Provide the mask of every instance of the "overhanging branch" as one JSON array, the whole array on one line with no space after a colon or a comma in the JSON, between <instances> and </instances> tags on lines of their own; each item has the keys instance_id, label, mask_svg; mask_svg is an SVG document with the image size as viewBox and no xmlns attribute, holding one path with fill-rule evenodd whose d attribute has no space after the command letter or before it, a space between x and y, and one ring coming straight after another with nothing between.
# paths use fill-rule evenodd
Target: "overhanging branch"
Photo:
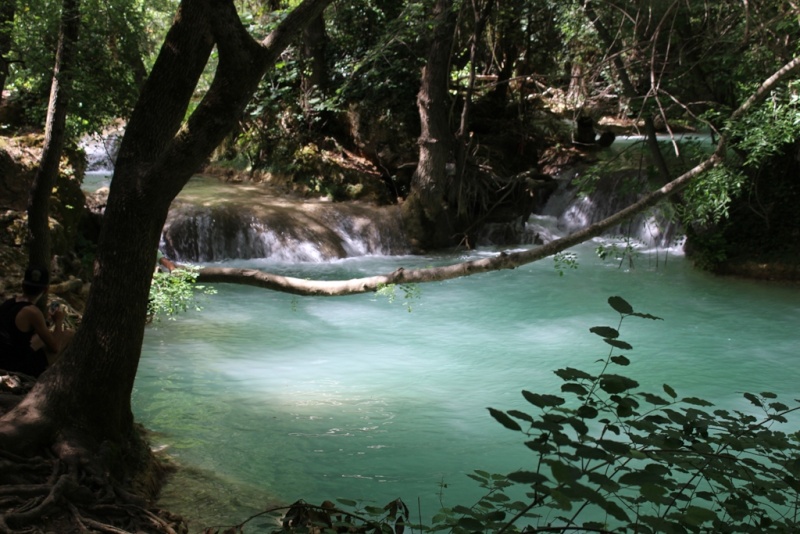
<instances>
[{"instance_id":1,"label":"overhanging branch","mask_svg":"<svg viewBox=\"0 0 800 534\"><path fill-rule=\"evenodd\" d=\"M700 175L722 162L727 142L727 134L722 134L714 153L708 158L677 178L609 217L578 231L539 247L519 252L509 253L503 252L496 256L439 267L407 270L402 268L388 274L348 280L328 281L319 281L280 276L251 269L217 268L202 268L197 281L205 283L237 283L301 295L320 296L336 296L377 291L382 286L392 284L408 284L447 280L495 270L512 269L556 254L592 238L657 204L666 198L681 191ZM731 114L730 120L737 120L766 97L770 91L800 67L800 57L796 57L764 81L758 89L736 110Z\"/></svg>"}]
</instances>

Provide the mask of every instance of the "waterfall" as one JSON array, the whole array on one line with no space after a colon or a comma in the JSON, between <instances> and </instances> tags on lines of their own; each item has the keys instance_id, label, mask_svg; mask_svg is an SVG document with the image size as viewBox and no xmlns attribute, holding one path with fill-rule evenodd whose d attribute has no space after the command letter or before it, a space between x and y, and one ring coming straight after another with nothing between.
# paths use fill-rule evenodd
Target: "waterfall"
<instances>
[{"instance_id":1,"label":"waterfall","mask_svg":"<svg viewBox=\"0 0 800 534\"><path fill-rule=\"evenodd\" d=\"M569 234L606 218L637 201L653 188L647 177L636 171L619 171L607 174L597 179L592 189L585 193L581 191L581 171L573 170L558 179L558 186L541 209L531 217L526 226L526 231L535 233L541 241L548 242L560 236ZM670 205L654 207L620 225L606 231L604 236L618 238L632 238L647 247L663 248L672 246L682 233L680 225L670 215Z\"/></svg>"},{"instance_id":2,"label":"waterfall","mask_svg":"<svg viewBox=\"0 0 800 534\"><path fill-rule=\"evenodd\" d=\"M596 154L596 165L580 165L566 171L557 177L558 187L526 224L526 232L533 234L538 242L547 242L600 221L630 205L660 186L650 179L655 173L650 162L650 155L642 136L617 137L612 147ZM649 248L670 248L680 244L684 231L673 215L673 206L665 201L605 233L605 237L630 238ZM658 139L662 146L662 153L671 169L689 168L692 164L692 158L711 153L714 148L714 139L709 133L688 133L675 136L660 135ZM592 182L592 187L582 187L585 182Z\"/></svg>"},{"instance_id":3,"label":"waterfall","mask_svg":"<svg viewBox=\"0 0 800 534\"><path fill-rule=\"evenodd\" d=\"M122 131L105 134L96 134L84 136L80 141L79 145L86 155L87 167L82 184L82 188L85 193L94 193L101 188L109 186L113 172L114 165L122 137Z\"/></svg>"},{"instance_id":4,"label":"waterfall","mask_svg":"<svg viewBox=\"0 0 800 534\"><path fill-rule=\"evenodd\" d=\"M107 135L95 134L86 136L80 140L79 146L84 150L87 160L87 172L111 172L113 168L122 138L120 133L111 133Z\"/></svg>"},{"instance_id":5,"label":"waterfall","mask_svg":"<svg viewBox=\"0 0 800 534\"><path fill-rule=\"evenodd\" d=\"M293 199L274 195L261 184L239 184L221 183L214 178L198 176L192 179L173 205L162 235L162 246L167 255L179 261L200 262L263 258L289 262L320 262L358 256L408 254L410 249L403 233L399 206L381 207L358 203L336 203ZM648 172L647 153L640 137L619 138L612 148L596 153L601 165L577 165L556 178L558 186L525 223L492 225L477 238L479 246L514 246L546 243L602 220L635 202L659 185L652 183ZM672 248L684 232L671 215L671 204L663 203L604 233L608 238L630 238L647 248ZM683 148L690 143L704 151L712 147L710 137L694 135L677 139ZM671 165L687 163L672 159ZM592 186L583 188L585 182L591 182ZM673 154L670 158L682 158Z\"/></svg>"},{"instance_id":6,"label":"waterfall","mask_svg":"<svg viewBox=\"0 0 800 534\"><path fill-rule=\"evenodd\" d=\"M291 262L319 262L350 257L373 255L396 255L408 253L408 248L401 230L399 207L378 207L359 204L309 203L283 203L274 206L258 205L251 206L233 203L210 206L180 205L172 209L163 233L163 243L166 254L179 261L208 262L236 259L269 258L273 260Z\"/></svg>"}]
</instances>

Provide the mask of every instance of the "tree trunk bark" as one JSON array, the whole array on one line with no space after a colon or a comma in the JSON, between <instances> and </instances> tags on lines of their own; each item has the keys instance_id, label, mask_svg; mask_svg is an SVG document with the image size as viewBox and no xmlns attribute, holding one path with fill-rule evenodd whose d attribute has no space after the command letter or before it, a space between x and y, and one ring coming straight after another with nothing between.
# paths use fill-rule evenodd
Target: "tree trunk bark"
<instances>
[{"instance_id":1,"label":"tree trunk bark","mask_svg":"<svg viewBox=\"0 0 800 534\"><path fill-rule=\"evenodd\" d=\"M319 15L331 0L305 0L261 43L254 41L240 22L232 1L206 0L183 0L156 62L130 118L115 169L94 266L94 281L80 329L61 358L41 376L31 393L16 408L0 419L0 447L8 451L28 452L56 440L70 444L79 441L95 452L100 443L110 442L118 463L125 466L129 461L125 453L134 430L131 406L131 394L141 351L148 296L160 233L171 201L238 120L242 110L255 91L262 76L308 21ZM216 75L206 95L184 125L183 118L213 47L220 53Z\"/></svg>"},{"instance_id":2,"label":"tree trunk bark","mask_svg":"<svg viewBox=\"0 0 800 534\"><path fill-rule=\"evenodd\" d=\"M451 244L454 225L448 216L446 203L447 165L453 158L453 136L450 129L449 112L449 64L455 26L455 17L452 0L437 0L434 12L434 33L426 65L423 69L420 88L417 99L421 125L421 134L419 138L419 160L412 181L412 190L403 206L404 219L412 246L422 249L442 247Z\"/></svg>"},{"instance_id":3,"label":"tree trunk bark","mask_svg":"<svg viewBox=\"0 0 800 534\"><path fill-rule=\"evenodd\" d=\"M323 93L326 91L328 83L327 61L326 59L327 37L324 17L320 15L310 22L303 32L303 54L309 63L308 73L303 76L303 85L304 93L309 94L315 89Z\"/></svg>"},{"instance_id":4,"label":"tree trunk bark","mask_svg":"<svg viewBox=\"0 0 800 534\"><path fill-rule=\"evenodd\" d=\"M28 234L29 264L49 268L51 256L49 225L49 200L59 172L59 166L66 136L66 120L75 50L77 43L80 23L79 0L63 0L59 38L53 74L47 115L44 144L41 162L32 185L27 207L28 219Z\"/></svg>"}]
</instances>

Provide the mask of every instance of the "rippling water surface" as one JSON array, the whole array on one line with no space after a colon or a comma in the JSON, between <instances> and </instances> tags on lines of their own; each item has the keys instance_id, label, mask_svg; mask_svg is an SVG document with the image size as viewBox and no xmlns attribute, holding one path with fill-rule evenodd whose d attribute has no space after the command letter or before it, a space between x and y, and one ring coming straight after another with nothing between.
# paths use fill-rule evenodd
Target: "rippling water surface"
<instances>
[{"instance_id":1,"label":"rippling water surface","mask_svg":"<svg viewBox=\"0 0 800 534\"><path fill-rule=\"evenodd\" d=\"M607 356L607 346L587 329L598 324L616 326L617 316L605 302L610 295L623 295L637 310L660 316L665 321L627 320L620 336L634 346L628 373L650 389L667 382L682 395L701 396L723 406L749 409L741 399L742 391L773 391L791 399L797 397L800 313L799 287L717 278L692 270L681 256L639 255L631 268L597 260L591 244L577 248L579 267L560 276L551 259L517 269L421 286L407 300L398 288L394 300L374 294L332 298L299 297L232 285L217 285L218 293L204 300L205 309L148 328L134 395L134 409L138 420L153 431L153 443L164 447L183 468L165 492L164 504L195 519L194 527L236 523L265 508L301 498L313 503L343 497L381 505L400 496L420 517L430 517L441 505L470 504L481 492L466 474L476 469L503 473L526 466L531 459L519 434L505 430L489 416L486 407L526 409L520 389L556 394L560 383L552 371L567 365L593 371L596 360ZM456 261L458 257L384 257L290 266L263 261L232 263L305 277L347 278ZM257 523L246 532L260 532Z\"/></svg>"}]
</instances>

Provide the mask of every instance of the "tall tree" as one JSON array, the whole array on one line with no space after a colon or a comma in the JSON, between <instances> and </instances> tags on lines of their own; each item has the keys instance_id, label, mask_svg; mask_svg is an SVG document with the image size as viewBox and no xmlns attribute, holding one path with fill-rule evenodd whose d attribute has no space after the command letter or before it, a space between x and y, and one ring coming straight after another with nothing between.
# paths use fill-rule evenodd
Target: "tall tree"
<instances>
[{"instance_id":1,"label":"tall tree","mask_svg":"<svg viewBox=\"0 0 800 534\"><path fill-rule=\"evenodd\" d=\"M131 406L131 394L141 351L149 289L160 233L172 200L238 120L243 109L255 91L260 79L307 23L319 15L332 0L303 0L262 43L254 40L245 29L231 0L183 0L128 124L117 161L94 266L94 279L81 325L69 347L53 367L46 371L22 402L0 419L0 446L6 452L31 453L49 446L68 461L83 461L120 479L142 467L139 461L149 456L135 430ZM212 85L184 124L184 117L213 48L218 49L219 59Z\"/></svg>"},{"instance_id":2,"label":"tall tree","mask_svg":"<svg viewBox=\"0 0 800 534\"><path fill-rule=\"evenodd\" d=\"M417 102L421 123L421 133L419 139L419 160L414 174L411 193L403 206L406 224L413 244L422 248L437 248L451 244L454 227L454 214L449 213L446 201L447 177L447 163L453 160L454 141L450 126L449 84L451 51L456 21L453 0L437 0L433 14L433 32L427 62L423 70Z\"/></svg>"},{"instance_id":3,"label":"tall tree","mask_svg":"<svg viewBox=\"0 0 800 534\"><path fill-rule=\"evenodd\" d=\"M28 242L30 265L50 266L51 254L49 224L49 199L58 176L61 157L66 139L66 122L72 79L72 72L80 24L79 0L63 0L58 45L52 79L45 131L44 145L41 161L32 186L27 208L29 237Z\"/></svg>"}]
</instances>

